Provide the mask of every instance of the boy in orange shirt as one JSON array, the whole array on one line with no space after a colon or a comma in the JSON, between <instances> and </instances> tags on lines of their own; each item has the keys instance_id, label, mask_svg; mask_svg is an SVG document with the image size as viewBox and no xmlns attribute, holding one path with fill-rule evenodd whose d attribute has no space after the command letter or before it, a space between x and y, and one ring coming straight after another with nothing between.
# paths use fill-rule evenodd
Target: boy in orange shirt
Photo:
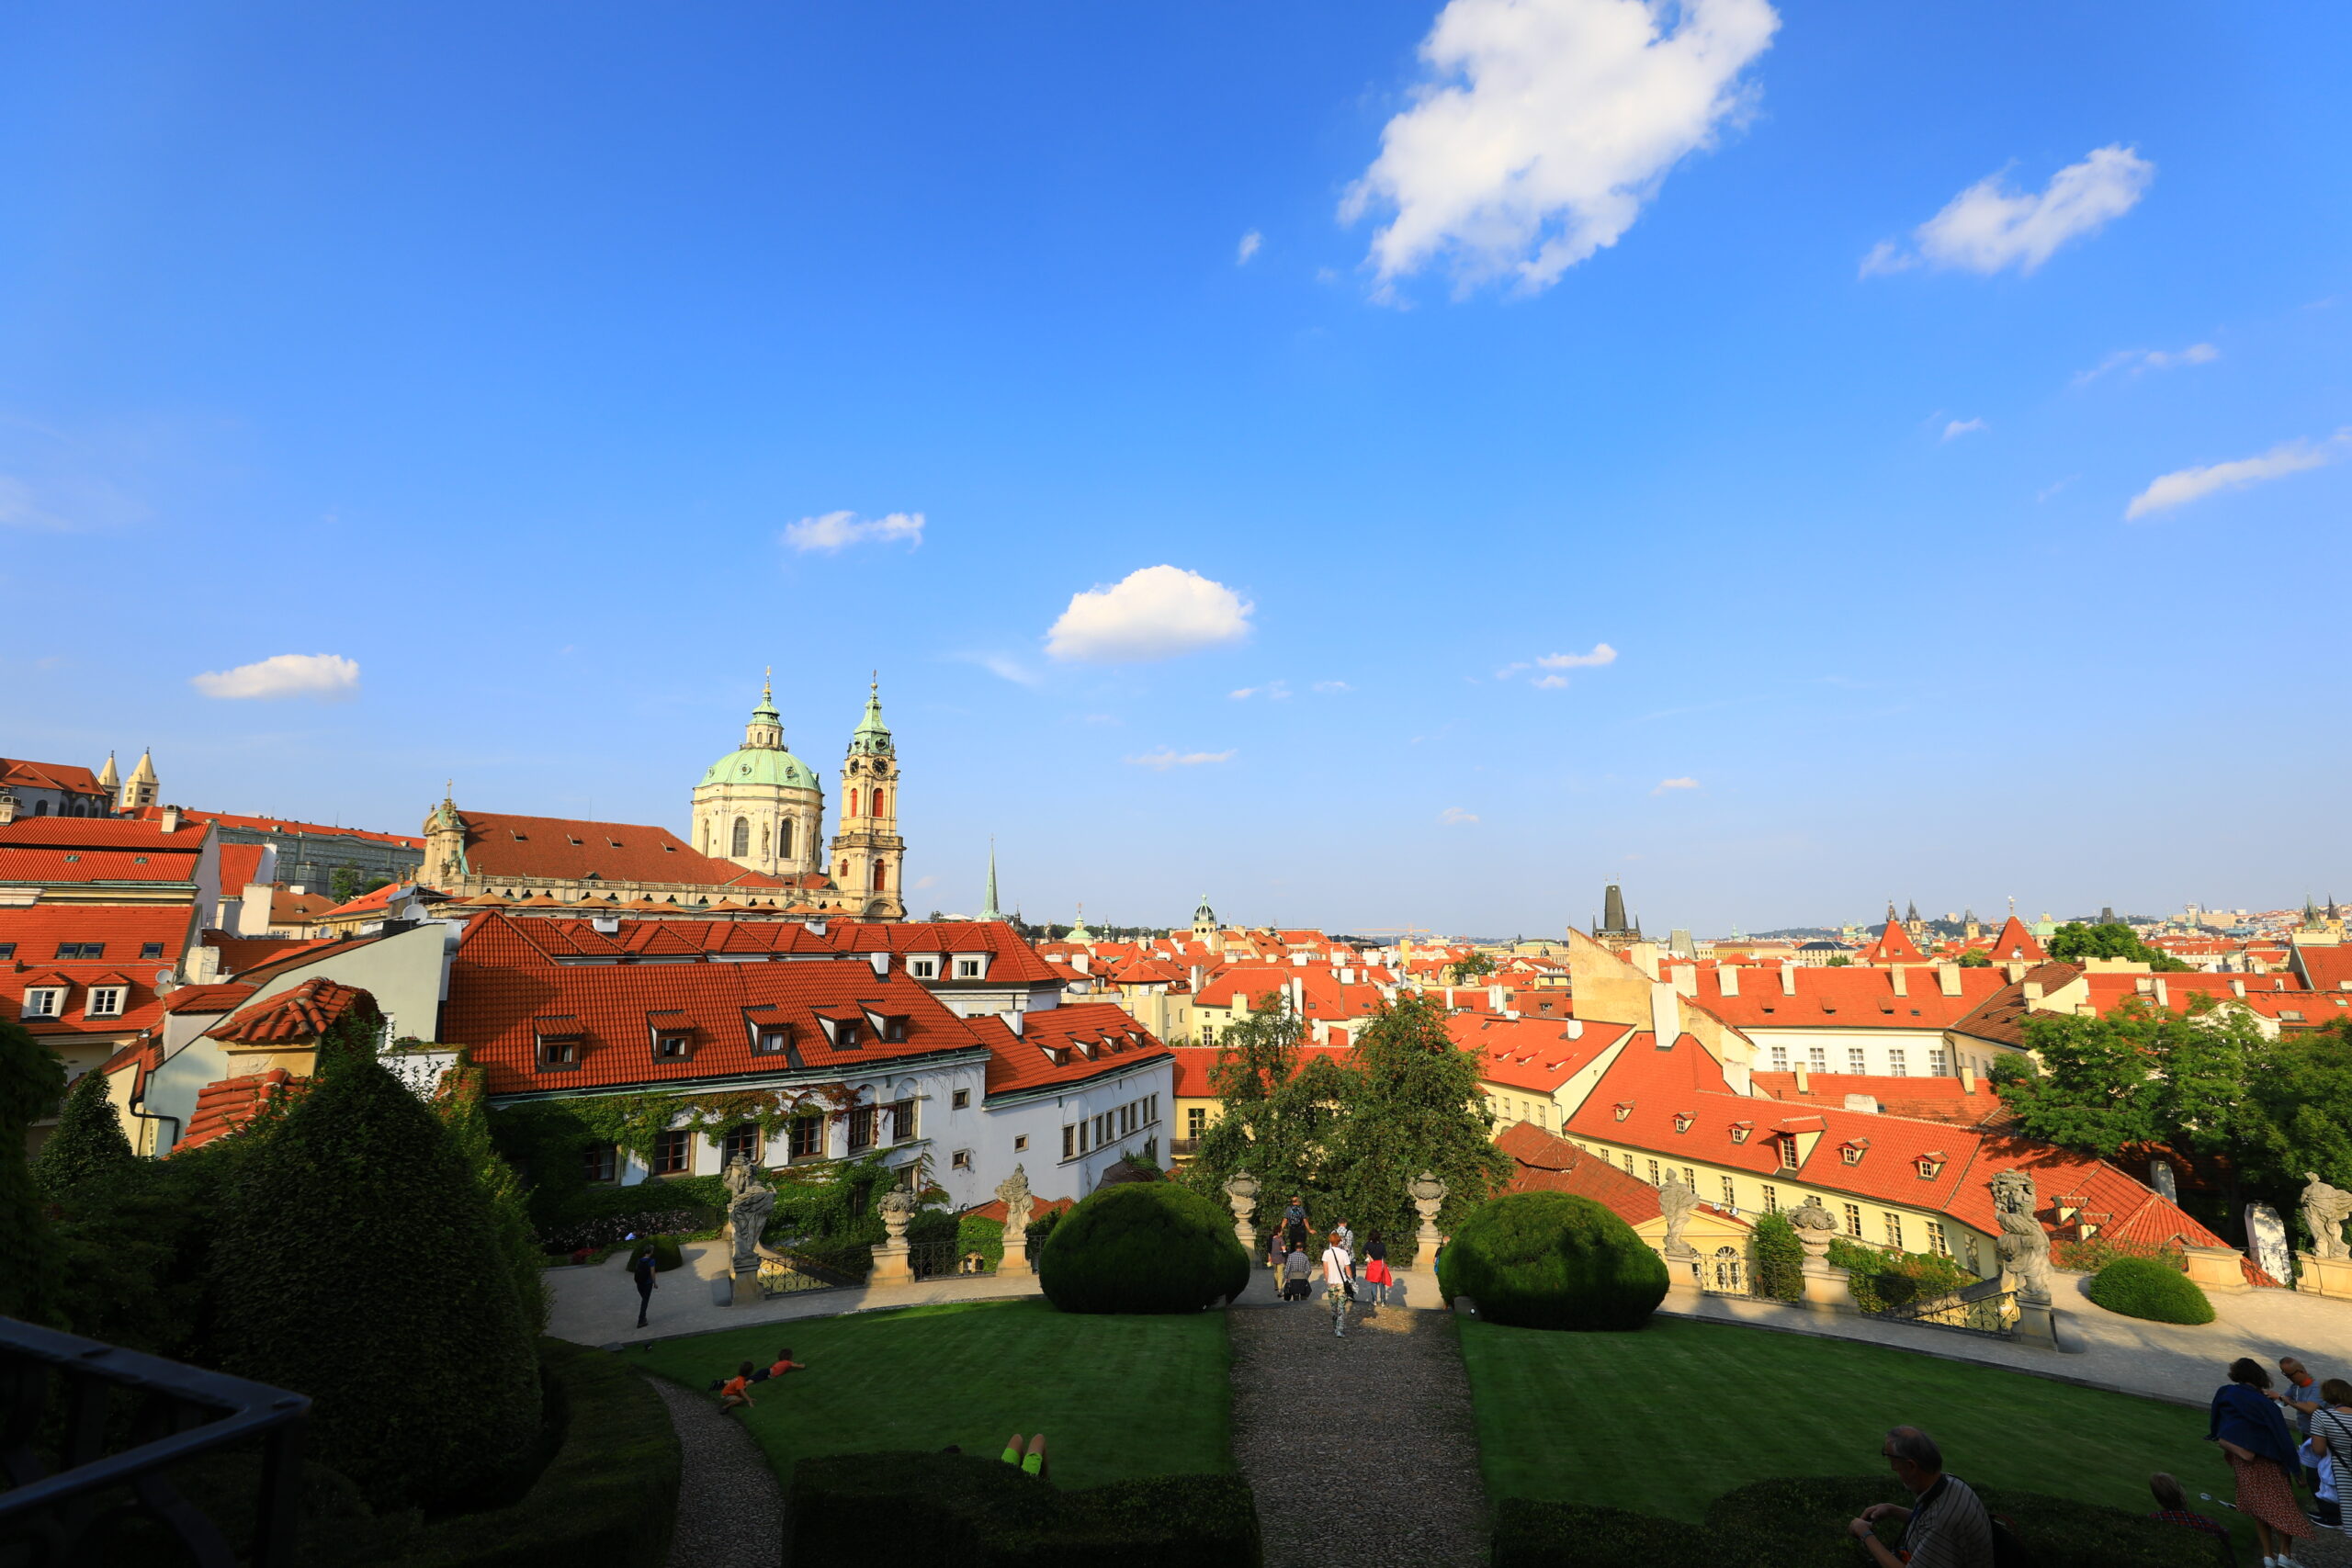
<instances>
[{"instance_id":1,"label":"boy in orange shirt","mask_svg":"<svg viewBox=\"0 0 2352 1568\"><path fill-rule=\"evenodd\" d=\"M720 1391L720 1403L722 1411L737 1407L751 1408L753 1403L748 1393L748 1386L754 1370L753 1363L747 1360L740 1363L738 1374L725 1382Z\"/></svg>"}]
</instances>

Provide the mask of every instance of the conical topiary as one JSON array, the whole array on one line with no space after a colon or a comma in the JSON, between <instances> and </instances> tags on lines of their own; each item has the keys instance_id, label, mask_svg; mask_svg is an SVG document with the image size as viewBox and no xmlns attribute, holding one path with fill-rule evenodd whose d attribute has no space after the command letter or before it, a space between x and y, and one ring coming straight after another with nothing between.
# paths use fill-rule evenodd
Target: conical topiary
<instances>
[{"instance_id":1,"label":"conical topiary","mask_svg":"<svg viewBox=\"0 0 2352 1568\"><path fill-rule=\"evenodd\" d=\"M1664 1260L1618 1215L1591 1199L1557 1192L1532 1191L1502 1195L1481 1205L1460 1225L1439 1257L1440 1291L1448 1301L1466 1294L1482 1319L1509 1325L1549 1329L1623 1330L1642 1327L1663 1298L1670 1280Z\"/></svg>"},{"instance_id":2,"label":"conical topiary","mask_svg":"<svg viewBox=\"0 0 2352 1568\"><path fill-rule=\"evenodd\" d=\"M522 1462L540 1429L540 1401L534 1345L493 1222L490 1200L438 1117L389 1071L363 1055L321 1052L324 1077L299 1098L238 1174L213 1256L223 1355L232 1371L312 1396L316 1458L356 1481L378 1506L448 1504L496 1487Z\"/></svg>"},{"instance_id":3,"label":"conical topiary","mask_svg":"<svg viewBox=\"0 0 2352 1568\"><path fill-rule=\"evenodd\" d=\"M74 1189L88 1181L119 1172L133 1164L136 1159L110 1097L105 1074L89 1070L77 1081L66 1097L58 1123L34 1159L33 1173L45 1195L52 1201L62 1201Z\"/></svg>"}]
</instances>

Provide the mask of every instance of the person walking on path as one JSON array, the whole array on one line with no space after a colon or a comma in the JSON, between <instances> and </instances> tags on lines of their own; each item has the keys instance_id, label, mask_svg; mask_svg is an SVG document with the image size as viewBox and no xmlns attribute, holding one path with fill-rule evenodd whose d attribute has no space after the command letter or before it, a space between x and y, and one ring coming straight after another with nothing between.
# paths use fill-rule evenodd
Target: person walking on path
<instances>
[{"instance_id":1,"label":"person walking on path","mask_svg":"<svg viewBox=\"0 0 2352 1568\"><path fill-rule=\"evenodd\" d=\"M2227 1381L2212 1397L2208 1439L2219 1443L2236 1480L2236 1506L2253 1522L2264 1568L2301 1568L2286 1550L2290 1542L2311 1535L2313 1527L2296 1506L2291 1479L2298 1463L2297 1448L2277 1402L2269 1396L2270 1378L2259 1363L2247 1357L2231 1363Z\"/></svg>"},{"instance_id":2,"label":"person walking on path","mask_svg":"<svg viewBox=\"0 0 2352 1568\"><path fill-rule=\"evenodd\" d=\"M1311 1263L1302 1247L1289 1252L1286 1260L1283 1298L1286 1301L1307 1299Z\"/></svg>"},{"instance_id":3,"label":"person walking on path","mask_svg":"<svg viewBox=\"0 0 2352 1568\"><path fill-rule=\"evenodd\" d=\"M1901 1484L1915 1496L1911 1506L1880 1503L1865 1509L1847 1528L1882 1568L1993 1568L1996 1560L1992 1519L1981 1500L1964 1482L1943 1472L1940 1449L1928 1434L1913 1426L1889 1430L1882 1451ZM1875 1521L1889 1517L1904 1520L1900 1556L1876 1539Z\"/></svg>"},{"instance_id":4,"label":"person walking on path","mask_svg":"<svg viewBox=\"0 0 2352 1568\"><path fill-rule=\"evenodd\" d=\"M1336 1224L1335 1232L1339 1244L1352 1256L1356 1255L1357 1238L1346 1221L1342 1219Z\"/></svg>"},{"instance_id":5,"label":"person walking on path","mask_svg":"<svg viewBox=\"0 0 2352 1568\"><path fill-rule=\"evenodd\" d=\"M1321 1257L1327 1302L1331 1313L1335 1337L1345 1337L1346 1311L1352 1281L1353 1260L1350 1252L1342 1246L1340 1233L1336 1231L1329 1236L1329 1244Z\"/></svg>"},{"instance_id":6,"label":"person walking on path","mask_svg":"<svg viewBox=\"0 0 2352 1568\"><path fill-rule=\"evenodd\" d=\"M642 1247L632 1258L628 1266L639 1300L639 1313L636 1326L647 1326L651 1294L658 1287L658 1261L650 1245Z\"/></svg>"},{"instance_id":7,"label":"person walking on path","mask_svg":"<svg viewBox=\"0 0 2352 1568\"><path fill-rule=\"evenodd\" d=\"M1378 1305L1387 1305L1387 1290L1394 1280L1386 1260L1386 1249L1383 1233L1376 1229L1371 1232L1364 1249L1366 1260L1363 1278L1367 1285L1376 1292L1374 1299Z\"/></svg>"},{"instance_id":8,"label":"person walking on path","mask_svg":"<svg viewBox=\"0 0 2352 1568\"><path fill-rule=\"evenodd\" d=\"M2341 1379L2328 1379L2319 1386L2321 1401L2312 1416L2310 1435L2304 1450L2317 1461L2322 1522L2343 1529L2342 1506L2348 1482L2352 1482L2352 1383Z\"/></svg>"},{"instance_id":9,"label":"person walking on path","mask_svg":"<svg viewBox=\"0 0 2352 1568\"><path fill-rule=\"evenodd\" d=\"M1283 1229L1287 1247L1292 1251L1304 1251L1308 1244L1309 1229L1306 1212L1299 1197L1295 1194L1290 1197L1283 1217Z\"/></svg>"},{"instance_id":10,"label":"person walking on path","mask_svg":"<svg viewBox=\"0 0 2352 1568\"><path fill-rule=\"evenodd\" d=\"M2312 1415L2322 1407L2320 1386L2298 1359L2290 1356L2279 1358L2277 1364L2286 1385L2271 1396L2279 1403L2283 1416L2293 1428L2299 1444L2311 1438ZM2316 1492L2320 1480L2315 1470L2306 1464L2301 1467L2306 1488Z\"/></svg>"}]
</instances>

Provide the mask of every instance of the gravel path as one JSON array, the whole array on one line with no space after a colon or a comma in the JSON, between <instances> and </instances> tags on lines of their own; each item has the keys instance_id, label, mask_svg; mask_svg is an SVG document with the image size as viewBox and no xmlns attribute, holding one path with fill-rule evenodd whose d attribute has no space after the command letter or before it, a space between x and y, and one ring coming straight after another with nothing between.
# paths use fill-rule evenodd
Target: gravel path
<instances>
[{"instance_id":1,"label":"gravel path","mask_svg":"<svg viewBox=\"0 0 2352 1568\"><path fill-rule=\"evenodd\" d=\"M1237 1462L1255 1491L1268 1568L1325 1568L1331 1563L1411 1562L1418 1568L1475 1568L1489 1559L1483 1486L1468 1390L1451 1316L1425 1310L1371 1310L1352 1317L1346 1338L1335 1338L1322 1299L1287 1305L1272 1302L1268 1270L1260 1270L1252 1290L1227 1317L1233 1357L1233 1446Z\"/></svg>"},{"instance_id":2,"label":"gravel path","mask_svg":"<svg viewBox=\"0 0 2352 1568\"><path fill-rule=\"evenodd\" d=\"M675 1529L666 1568L776 1568L783 1558L783 1497L777 1482L756 1441L731 1417L721 1414L715 1402L661 1377L648 1377L667 1407L683 1449L683 1474Z\"/></svg>"}]
</instances>

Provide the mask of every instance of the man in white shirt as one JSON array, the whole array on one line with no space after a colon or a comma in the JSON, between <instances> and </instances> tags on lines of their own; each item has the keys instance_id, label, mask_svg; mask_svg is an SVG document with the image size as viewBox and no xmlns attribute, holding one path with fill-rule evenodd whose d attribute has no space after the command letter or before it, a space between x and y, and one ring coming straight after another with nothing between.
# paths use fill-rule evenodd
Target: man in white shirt
<instances>
[{"instance_id":1,"label":"man in white shirt","mask_svg":"<svg viewBox=\"0 0 2352 1568\"><path fill-rule=\"evenodd\" d=\"M1335 1336L1344 1337L1348 1300L1347 1287L1352 1276L1352 1256L1341 1241L1340 1234L1335 1232L1322 1256L1322 1267L1328 1303L1331 1312Z\"/></svg>"}]
</instances>

